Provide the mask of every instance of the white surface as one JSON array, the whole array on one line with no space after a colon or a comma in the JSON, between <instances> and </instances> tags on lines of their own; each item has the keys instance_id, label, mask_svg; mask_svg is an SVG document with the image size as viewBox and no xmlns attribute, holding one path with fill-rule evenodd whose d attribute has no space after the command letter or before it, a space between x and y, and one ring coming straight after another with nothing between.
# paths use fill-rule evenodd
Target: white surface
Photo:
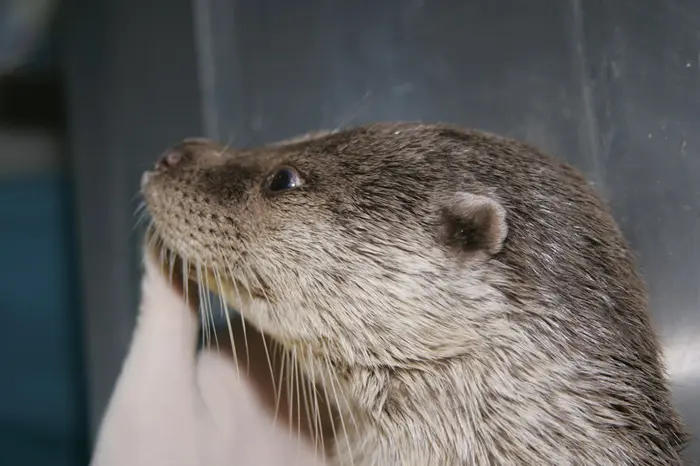
<instances>
[{"instance_id":1,"label":"white surface","mask_svg":"<svg viewBox=\"0 0 700 466\"><path fill-rule=\"evenodd\" d=\"M92 466L148 466L157 465L180 466L278 466L311 466L315 464L313 451L285 429L273 425L271 417L258 402L251 384L247 383L244 375L238 378L234 362L210 350L196 355L198 328L195 316L157 271L153 263L148 262L142 284L142 304L131 346L100 427L92 462Z\"/></svg>"}]
</instances>

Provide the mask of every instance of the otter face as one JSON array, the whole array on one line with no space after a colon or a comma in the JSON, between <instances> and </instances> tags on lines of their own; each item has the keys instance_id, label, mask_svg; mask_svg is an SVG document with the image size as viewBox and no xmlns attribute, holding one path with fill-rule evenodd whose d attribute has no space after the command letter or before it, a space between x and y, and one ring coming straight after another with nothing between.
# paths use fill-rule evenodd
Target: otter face
<instances>
[{"instance_id":1,"label":"otter face","mask_svg":"<svg viewBox=\"0 0 700 466\"><path fill-rule=\"evenodd\" d=\"M506 211L491 192L469 177L465 157L454 156L467 150L463 142L445 136L430 125L375 125L248 150L231 150L206 140L187 140L169 149L159 160L155 169L144 176L142 190L151 218L156 244L183 260L190 272L190 277L219 294L248 321L287 347L302 348L350 366L409 365L421 360L446 357L472 350L484 338L480 322L492 321L502 307L503 297L489 281L494 278L492 256L499 253L507 235Z\"/></svg>"}]
</instances>

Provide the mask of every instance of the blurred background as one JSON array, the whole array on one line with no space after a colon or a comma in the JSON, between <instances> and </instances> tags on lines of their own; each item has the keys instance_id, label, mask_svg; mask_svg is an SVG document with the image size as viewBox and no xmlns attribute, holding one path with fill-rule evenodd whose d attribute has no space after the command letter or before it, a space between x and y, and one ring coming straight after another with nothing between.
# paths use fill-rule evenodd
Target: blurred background
<instances>
[{"instance_id":1,"label":"blurred background","mask_svg":"<svg viewBox=\"0 0 700 466\"><path fill-rule=\"evenodd\" d=\"M696 434L700 434L700 3L695 0L352 0L0 0L0 264L0 465L87 465L91 442L129 341L138 300L139 232L132 232L140 175L163 149L183 137L206 135L240 147L275 140L308 131L380 120L420 120L459 123L527 140L580 167L610 203L636 254L649 287L654 317L664 343L677 403ZM700 460L700 448L696 440L688 452L688 459Z\"/></svg>"}]
</instances>

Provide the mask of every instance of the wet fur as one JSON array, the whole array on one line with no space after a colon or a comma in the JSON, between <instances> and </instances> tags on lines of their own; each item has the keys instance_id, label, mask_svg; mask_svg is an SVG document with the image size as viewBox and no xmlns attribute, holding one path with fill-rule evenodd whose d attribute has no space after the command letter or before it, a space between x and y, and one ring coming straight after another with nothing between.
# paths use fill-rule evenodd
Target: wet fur
<instances>
[{"instance_id":1,"label":"wet fur","mask_svg":"<svg viewBox=\"0 0 700 466\"><path fill-rule=\"evenodd\" d=\"M254 325L292 353L309 378L331 392L341 415L334 451L334 464L359 465L678 465L687 434L671 400L657 339L650 323L644 287L627 246L608 209L577 170L519 142L471 130L442 125L386 124L362 127L290 143L249 150L231 150L206 141L185 142L177 148L186 158L173 169L154 173L143 192L158 236L170 250L214 272L229 284L226 299ZM265 194L263 181L279 165L291 165L301 172L305 183L300 189L276 195Z\"/></svg>"}]
</instances>

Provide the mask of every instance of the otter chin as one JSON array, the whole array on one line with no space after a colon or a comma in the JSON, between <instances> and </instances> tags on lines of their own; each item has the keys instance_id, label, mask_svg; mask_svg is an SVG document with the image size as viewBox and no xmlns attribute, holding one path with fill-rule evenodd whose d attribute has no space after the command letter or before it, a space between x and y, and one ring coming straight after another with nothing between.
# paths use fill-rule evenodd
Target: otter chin
<instances>
[{"instance_id":1,"label":"otter chin","mask_svg":"<svg viewBox=\"0 0 700 466\"><path fill-rule=\"evenodd\" d=\"M270 304L270 295L261 284L260 277L255 277L242 281L233 275L231 267L221 267L220 265L202 262L188 256L166 244L154 225L150 224L146 232L146 243L147 253L156 259L161 268L161 272L169 281L174 288L193 306L193 310L201 314L202 322L204 326L214 326L213 321L211 297L204 300L200 297L210 292L221 306L221 312L228 314L232 311L240 313L239 309L246 309L255 312L256 306L263 307ZM276 341L281 344L284 339L282 334ZM274 335L264 334L269 338L274 338ZM207 332L216 330L207 328ZM274 326L270 329L274 332Z\"/></svg>"},{"instance_id":2,"label":"otter chin","mask_svg":"<svg viewBox=\"0 0 700 466\"><path fill-rule=\"evenodd\" d=\"M253 287L230 278L227 271L214 268L208 265L187 259L174 250L165 245L152 225L146 233L148 253L158 260L163 274L170 279L171 284L178 289L183 290L187 287L193 293L192 297L197 297L201 291L208 291L223 299L225 303L233 309L241 305L241 301L265 300L264 292L259 288Z\"/></svg>"},{"instance_id":3,"label":"otter chin","mask_svg":"<svg viewBox=\"0 0 700 466\"><path fill-rule=\"evenodd\" d=\"M168 149L145 178L141 189L151 221L151 249L162 257L165 269L180 269L199 291L208 289L219 295L254 327L279 343L311 382L324 390L337 413L328 447L330 464L429 466L519 464L556 465L612 464L621 465L682 464L681 452L689 437L673 403L657 337L649 314L645 286L625 240L610 211L578 170L525 143L475 130L440 124L385 123L305 136L259 148L233 149L205 139L188 139Z\"/></svg>"}]
</instances>

